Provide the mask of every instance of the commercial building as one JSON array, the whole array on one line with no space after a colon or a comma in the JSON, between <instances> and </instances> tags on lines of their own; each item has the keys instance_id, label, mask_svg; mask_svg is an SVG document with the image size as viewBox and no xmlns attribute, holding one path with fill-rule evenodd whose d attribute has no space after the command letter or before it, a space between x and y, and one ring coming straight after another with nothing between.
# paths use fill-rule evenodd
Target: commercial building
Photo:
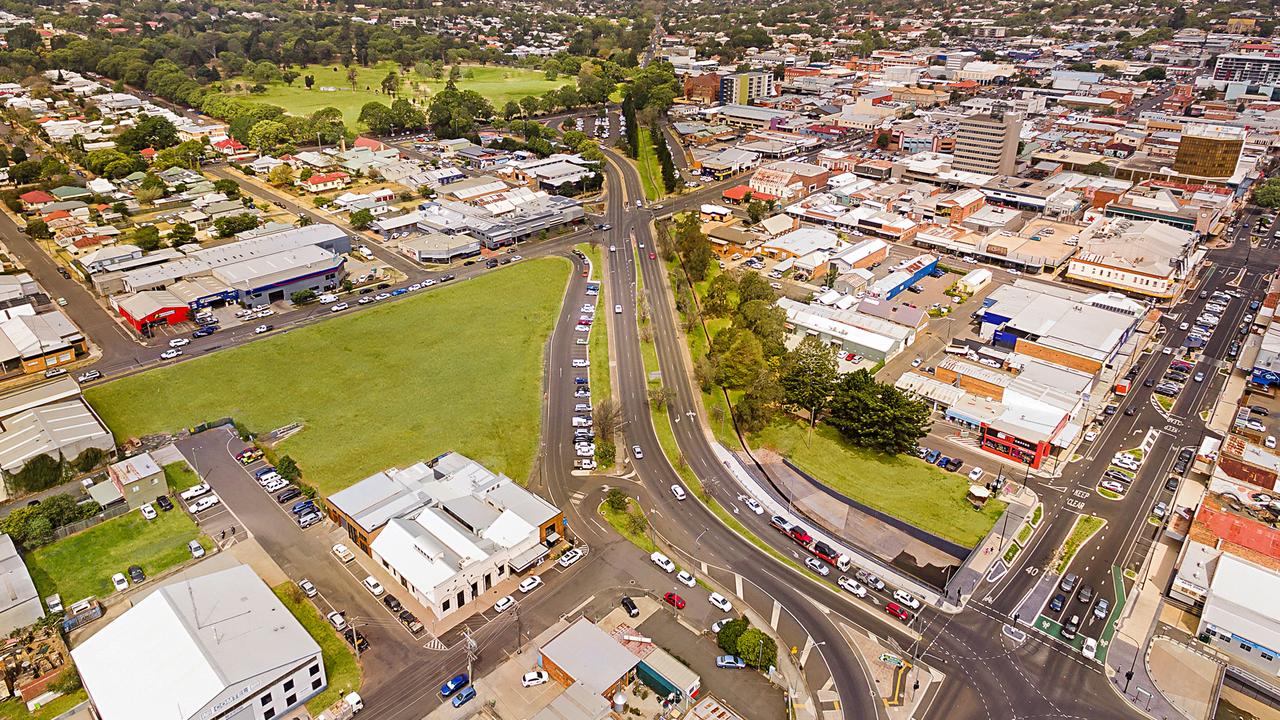
<instances>
[{"instance_id":1,"label":"commercial building","mask_svg":"<svg viewBox=\"0 0 1280 720\"><path fill-rule=\"evenodd\" d=\"M983 113L968 115L960 119L957 127L953 166L955 170L992 175L1011 175L1015 173L1021 121L1021 117L1013 113L996 111L989 114Z\"/></svg>"},{"instance_id":2,"label":"commercial building","mask_svg":"<svg viewBox=\"0 0 1280 720\"><path fill-rule=\"evenodd\" d=\"M869 285L868 290L869 294L883 300L891 300L899 294L926 277L937 267L938 259L935 255L923 254L899 264L892 272Z\"/></svg>"},{"instance_id":3,"label":"commercial building","mask_svg":"<svg viewBox=\"0 0 1280 720\"><path fill-rule=\"evenodd\" d=\"M764 72L746 72L724 75L719 77L718 101L727 104L749 105L763 98L774 96L774 82L773 73L769 71Z\"/></svg>"},{"instance_id":4,"label":"commercial building","mask_svg":"<svg viewBox=\"0 0 1280 720\"><path fill-rule=\"evenodd\" d=\"M1212 76L1213 80L1222 82L1245 83L1252 85L1280 85L1280 53L1223 53L1216 58Z\"/></svg>"},{"instance_id":5,"label":"commercial building","mask_svg":"<svg viewBox=\"0 0 1280 720\"><path fill-rule=\"evenodd\" d=\"M1177 295L1181 282L1192 273L1207 252L1196 244L1196 233L1152 221L1134 221L1123 219L1105 219L1097 222L1081 235L1079 252L1069 261L1065 277L1070 280L1096 286L1114 289L1138 296L1159 300L1170 300Z\"/></svg>"},{"instance_id":6,"label":"commercial building","mask_svg":"<svg viewBox=\"0 0 1280 720\"><path fill-rule=\"evenodd\" d=\"M152 591L71 652L97 716L102 720L271 720L288 714L328 687L320 646L249 566L239 566L169 584Z\"/></svg>"},{"instance_id":7,"label":"commercial building","mask_svg":"<svg viewBox=\"0 0 1280 720\"><path fill-rule=\"evenodd\" d=\"M1247 134L1243 128L1222 125L1188 124L1183 127L1173 166L1174 172L1184 176L1211 178L1230 178L1236 173Z\"/></svg>"},{"instance_id":8,"label":"commercial building","mask_svg":"<svg viewBox=\"0 0 1280 720\"><path fill-rule=\"evenodd\" d=\"M436 232L448 235L466 234L478 240L489 250L514 244L542 232L583 221L584 215L581 205L570 198L531 192L526 188L504 193L505 197L484 205L452 200L429 201L420 204L418 227L422 232Z\"/></svg>"},{"instance_id":9,"label":"commercial building","mask_svg":"<svg viewBox=\"0 0 1280 720\"><path fill-rule=\"evenodd\" d=\"M30 574L17 550L11 537L6 534L0 534L0 634L7 636L15 630L27 627L43 618L45 613Z\"/></svg>"},{"instance_id":10,"label":"commercial building","mask_svg":"<svg viewBox=\"0 0 1280 720\"><path fill-rule=\"evenodd\" d=\"M41 454L72 461L91 448L101 450L109 456L115 453L114 437L81 395L79 385L69 377L64 377L0 397L0 470L11 473L21 470L29 460Z\"/></svg>"},{"instance_id":11,"label":"commercial building","mask_svg":"<svg viewBox=\"0 0 1280 720\"><path fill-rule=\"evenodd\" d=\"M842 309L816 304L804 303L787 298L780 298L776 304L786 313L786 328L797 343L807 337L813 337L846 353L856 353L874 361L889 360L914 343L917 335L916 329L853 309Z\"/></svg>"},{"instance_id":12,"label":"commercial building","mask_svg":"<svg viewBox=\"0 0 1280 720\"><path fill-rule=\"evenodd\" d=\"M20 371L26 374L40 373L52 368L71 363L88 352L88 340L61 311L57 310L36 314L35 308L28 304L11 307L0 312L0 371L7 373Z\"/></svg>"},{"instance_id":13,"label":"commercial building","mask_svg":"<svg viewBox=\"0 0 1280 720\"><path fill-rule=\"evenodd\" d=\"M424 233L399 242L399 247L404 254L420 263L446 264L458 259L481 255L481 242L470 235L451 235L435 232Z\"/></svg>"},{"instance_id":14,"label":"commercial building","mask_svg":"<svg viewBox=\"0 0 1280 720\"><path fill-rule=\"evenodd\" d=\"M1212 647L1231 656L1233 661L1270 679L1280 677L1280 572L1244 560L1234 555L1223 554L1217 561L1199 622L1198 633Z\"/></svg>"},{"instance_id":15,"label":"commercial building","mask_svg":"<svg viewBox=\"0 0 1280 720\"><path fill-rule=\"evenodd\" d=\"M328 517L346 531L352 542L390 572L406 591L440 618L456 612L497 584L543 561L568 530L562 511L503 475L494 473L458 453L449 452L426 463L380 472L327 498Z\"/></svg>"}]
</instances>

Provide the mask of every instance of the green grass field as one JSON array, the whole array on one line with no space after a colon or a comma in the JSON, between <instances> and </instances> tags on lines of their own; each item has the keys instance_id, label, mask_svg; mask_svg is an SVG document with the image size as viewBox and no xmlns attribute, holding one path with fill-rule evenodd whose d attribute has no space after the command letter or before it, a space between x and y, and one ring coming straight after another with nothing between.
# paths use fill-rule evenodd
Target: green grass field
<instances>
[{"instance_id":1,"label":"green grass field","mask_svg":"<svg viewBox=\"0 0 1280 720\"><path fill-rule=\"evenodd\" d=\"M164 466L163 470L169 490L173 493L179 493L200 483L201 479L186 462L176 462Z\"/></svg>"},{"instance_id":2,"label":"green grass field","mask_svg":"<svg viewBox=\"0 0 1280 720\"><path fill-rule=\"evenodd\" d=\"M206 549L212 549L212 542L201 536L195 524L182 510L159 513L156 520L147 521L140 512L132 511L94 526L84 531L35 550L25 556L26 563L41 597L59 592L65 606L89 596L108 596L114 592L110 577L134 564L141 566L148 579L191 558L187 545L190 540L200 538Z\"/></svg>"},{"instance_id":3,"label":"green grass field","mask_svg":"<svg viewBox=\"0 0 1280 720\"><path fill-rule=\"evenodd\" d=\"M650 130L642 127L638 131L638 153L635 161L640 173L645 194L649 200L655 200L663 197L662 184L662 171L652 142Z\"/></svg>"},{"instance_id":4,"label":"green grass field","mask_svg":"<svg viewBox=\"0 0 1280 720\"><path fill-rule=\"evenodd\" d=\"M359 311L194 360L132 376L91 389L86 396L119 439L171 431L228 415L257 433L300 421L304 429L276 446L276 452L294 457L308 482L327 495L388 466L404 466L455 449L493 470L523 481L532 466L539 430L543 344L552 329L564 292L569 266L562 258L523 261L454 285Z\"/></svg>"},{"instance_id":5,"label":"green grass field","mask_svg":"<svg viewBox=\"0 0 1280 720\"><path fill-rule=\"evenodd\" d=\"M358 691L362 680L362 671L349 644L337 633L315 607L309 603L293 583L285 583L272 588L274 593L320 646L328 685L327 689L305 704L312 716L318 715L349 692Z\"/></svg>"},{"instance_id":6,"label":"green grass field","mask_svg":"<svg viewBox=\"0 0 1280 720\"><path fill-rule=\"evenodd\" d=\"M811 445L806 443L807 428L803 423L783 421L770 426L754 438L754 444L775 449L814 477L847 496L929 532L968 548L976 546L995 523L1006 504L996 500L989 501L981 512L975 511L965 498L969 484L963 475L944 471L910 456L892 457L847 445L833 428L820 424L813 433Z\"/></svg>"},{"instance_id":7,"label":"green grass field","mask_svg":"<svg viewBox=\"0 0 1280 720\"><path fill-rule=\"evenodd\" d=\"M610 316L609 308L605 307L605 295L596 296L596 320L589 334L589 382L597 403L611 397L611 384L608 347L608 324ZM592 266L591 280L602 282L604 277L601 247L597 244L589 243L581 243L574 246L588 257Z\"/></svg>"},{"instance_id":8,"label":"green grass field","mask_svg":"<svg viewBox=\"0 0 1280 720\"><path fill-rule=\"evenodd\" d=\"M397 67L394 62L386 62L368 67L356 67L356 89L352 90L347 78L348 68L341 66L312 65L292 68L300 76L290 85L280 82L269 84L265 93L251 95L246 91L256 83L249 77L235 77L223 83L234 94L236 84L243 88L242 94L251 99L283 107L291 114L308 115L324 107L335 107L342 111L348 127L358 130L364 128L357 121L362 105L375 100L389 105L394 98L380 92L381 83L389 71ZM576 81L566 76L549 82L541 71L522 68L495 66L463 66L464 77L457 83L458 88L475 90L487 98L498 112L508 100L517 100L529 95L539 96L548 91ZM426 103L436 93L445 87L447 81L430 79L411 71L401 74L400 94ZM315 86L308 91L302 78L309 74L315 77Z\"/></svg>"},{"instance_id":9,"label":"green grass field","mask_svg":"<svg viewBox=\"0 0 1280 720\"><path fill-rule=\"evenodd\" d=\"M600 512L607 522L623 537L645 552L651 554L659 549L650 538L647 532L633 533L628 521L628 514L639 514L639 509L634 499L629 498L627 509L623 511L614 510L604 503L600 507Z\"/></svg>"},{"instance_id":10,"label":"green grass field","mask_svg":"<svg viewBox=\"0 0 1280 720\"><path fill-rule=\"evenodd\" d=\"M1055 571L1060 574L1065 571L1082 545L1086 542L1107 523L1104 519L1094 516L1079 516L1070 534L1062 545L1060 559Z\"/></svg>"},{"instance_id":11,"label":"green grass field","mask_svg":"<svg viewBox=\"0 0 1280 720\"><path fill-rule=\"evenodd\" d=\"M28 711L25 703L20 698L6 700L0 703L0 720L49 720L62 714L88 699L87 692L81 689L73 693L61 696L40 707L33 712Z\"/></svg>"}]
</instances>

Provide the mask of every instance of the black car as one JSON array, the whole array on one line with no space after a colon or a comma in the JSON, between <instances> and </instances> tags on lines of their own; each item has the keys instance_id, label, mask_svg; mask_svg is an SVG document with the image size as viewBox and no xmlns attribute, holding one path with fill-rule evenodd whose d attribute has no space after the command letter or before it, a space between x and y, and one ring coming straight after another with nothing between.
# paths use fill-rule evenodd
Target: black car
<instances>
[{"instance_id":1,"label":"black car","mask_svg":"<svg viewBox=\"0 0 1280 720\"><path fill-rule=\"evenodd\" d=\"M58 270L59 274L65 279L70 279L70 274L65 268L59 267Z\"/></svg>"},{"instance_id":2,"label":"black car","mask_svg":"<svg viewBox=\"0 0 1280 720\"><path fill-rule=\"evenodd\" d=\"M1170 476L1166 481L1165 488L1170 491L1176 492L1178 485L1178 478L1175 476Z\"/></svg>"},{"instance_id":3,"label":"black car","mask_svg":"<svg viewBox=\"0 0 1280 720\"><path fill-rule=\"evenodd\" d=\"M146 578L144 573L140 566L136 565L132 565L127 570L130 579L133 584L137 584L143 582Z\"/></svg>"},{"instance_id":4,"label":"black car","mask_svg":"<svg viewBox=\"0 0 1280 720\"><path fill-rule=\"evenodd\" d=\"M438 282L447 282L455 279L455 274L446 274L439 277Z\"/></svg>"},{"instance_id":5,"label":"black car","mask_svg":"<svg viewBox=\"0 0 1280 720\"><path fill-rule=\"evenodd\" d=\"M1088 604L1093 600L1095 592L1093 586L1086 584L1081 587L1081 588L1077 594L1077 599L1081 602Z\"/></svg>"},{"instance_id":6,"label":"black car","mask_svg":"<svg viewBox=\"0 0 1280 720\"><path fill-rule=\"evenodd\" d=\"M364 295L369 293L372 292L373 288L367 287L360 289L359 294Z\"/></svg>"},{"instance_id":7,"label":"black car","mask_svg":"<svg viewBox=\"0 0 1280 720\"><path fill-rule=\"evenodd\" d=\"M400 621L411 633L416 634L422 632L423 627L419 620L409 610L402 610L398 616Z\"/></svg>"},{"instance_id":8,"label":"black car","mask_svg":"<svg viewBox=\"0 0 1280 720\"><path fill-rule=\"evenodd\" d=\"M1104 472L1104 478L1118 481L1127 484L1132 482L1132 477L1116 470L1112 469L1109 469Z\"/></svg>"},{"instance_id":9,"label":"black car","mask_svg":"<svg viewBox=\"0 0 1280 720\"><path fill-rule=\"evenodd\" d=\"M499 265L499 260L491 258L485 262L485 266L490 269L495 268Z\"/></svg>"},{"instance_id":10,"label":"black car","mask_svg":"<svg viewBox=\"0 0 1280 720\"><path fill-rule=\"evenodd\" d=\"M350 644L359 652L366 652L369 648L369 644L366 638L357 631L349 627L343 631L343 636L349 644Z\"/></svg>"},{"instance_id":11,"label":"black car","mask_svg":"<svg viewBox=\"0 0 1280 720\"><path fill-rule=\"evenodd\" d=\"M1129 407L1124 411L1124 415L1128 416L1132 416L1135 415L1135 411L1133 407Z\"/></svg>"},{"instance_id":12,"label":"black car","mask_svg":"<svg viewBox=\"0 0 1280 720\"><path fill-rule=\"evenodd\" d=\"M1185 448L1179 453L1174 465L1175 472L1182 474L1186 472L1194 455L1194 451L1189 448Z\"/></svg>"},{"instance_id":13,"label":"black car","mask_svg":"<svg viewBox=\"0 0 1280 720\"><path fill-rule=\"evenodd\" d=\"M390 288L392 284L385 282L381 282L376 287L380 290L384 290Z\"/></svg>"},{"instance_id":14,"label":"black car","mask_svg":"<svg viewBox=\"0 0 1280 720\"><path fill-rule=\"evenodd\" d=\"M157 504L161 510L167 512L173 509L174 505L167 496L162 495L157 498Z\"/></svg>"},{"instance_id":15,"label":"black car","mask_svg":"<svg viewBox=\"0 0 1280 720\"><path fill-rule=\"evenodd\" d=\"M1250 405L1249 409L1251 413L1261 416L1269 416L1269 411L1264 407L1256 405Z\"/></svg>"},{"instance_id":16,"label":"black car","mask_svg":"<svg viewBox=\"0 0 1280 720\"><path fill-rule=\"evenodd\" d=\"M627 596L623 596L620 604L630 617L637 617L639 614L639 610L634 600Z\"/></svg>"},{"instance_id":17,"label":"black car","mask_svg":"<svg viewBox=\"0 0 1280 720\"><path fill-rule=\"evenodd\" d=\"M958 472L963 465L963 461L957 458L951 458L946 465L946 469L953 472Z\"/></svg>"},{"instance_id":18,"label":"black car","mask_svg":"<svg viewBox=\"0 0 1280 720\"><path fill-rule=\"evenodd\" d=\"M390 594L386 594L383 598L383 602L386 607L393 612L399 612L402 608L400 601L394 596Z\"/></svg>"},{"instance_id":19,"label":"black car","mask_svg":"<svg viewBox=\"0 0 1280 720\"><path fill-rule=\"evenodd\" d=\"M1149 378L1144 381L1143 386L1147 388L1150 388L1154 386L1154 379Z\"/></svg>"},{"instance_id":20,"label":"black car","mask_svg":"<svg viewBox=\"0 0 1280 720\"><path fill-rule=\"evenodd\" d=\"M1110 416L1115 414L1118 408L1118 406L1114 404L1110 404L1105 407L1102 414Z\"/></svg>"},{"instance_id":21,"label":"black car","mask_svg":"<svg viewBox=\"0 0 1280 720\"><path fill-rule=\"evenodd\" d=\"M302 491L297 488L291 487L280 492L276 497L277 502L280 504L284 504L302 495Z\"/></svg>"}]
</instances>

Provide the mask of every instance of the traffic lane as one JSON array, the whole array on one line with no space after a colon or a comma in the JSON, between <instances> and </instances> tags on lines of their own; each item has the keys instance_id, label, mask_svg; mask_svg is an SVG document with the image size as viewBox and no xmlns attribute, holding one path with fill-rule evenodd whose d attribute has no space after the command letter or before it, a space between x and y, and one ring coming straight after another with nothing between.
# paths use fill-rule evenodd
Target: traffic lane
<instances>
[{"instance_id":1,"label":"traffic lane","mask_svg":"<svg viewBox=\"0 0 1280 720\"><path fill-rule=\"evenodd\" d=\"M316 604L322 615L335 611L344 613L352 620L366 619L369 623L358 630L369 640L370 649L361 654L365 673L365 687L373 689L392 680L398 668L415 661L419 645L399 622L388 623L389 611L363 588L360 583L332 554L325 535L325 522L302 531L273 498L263 491L233 455L234 449L244 445L232 432L212 430L179 441L178 447L220 498L244 524L268 554L294 582L309 578L323 595Z\"/></svg>"}]
</instances>

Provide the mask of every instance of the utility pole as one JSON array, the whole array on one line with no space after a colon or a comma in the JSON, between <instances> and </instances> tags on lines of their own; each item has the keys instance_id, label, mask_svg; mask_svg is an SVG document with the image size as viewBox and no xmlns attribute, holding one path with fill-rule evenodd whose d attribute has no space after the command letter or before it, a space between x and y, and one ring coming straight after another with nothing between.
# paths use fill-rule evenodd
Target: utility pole
<instances>
[{"instance_id":1,"label":"utility pole","mask_svg":"<svg viewBox=\"0 0 1280 720\"><path fill-rule=\"evenodd\" d=\"M467 677L470 681L473 678L474 666L478 647L476 642L471 636L470 629L464 630L465 648L467 653L468 669Z\"/></svg>"}]
</instances>

